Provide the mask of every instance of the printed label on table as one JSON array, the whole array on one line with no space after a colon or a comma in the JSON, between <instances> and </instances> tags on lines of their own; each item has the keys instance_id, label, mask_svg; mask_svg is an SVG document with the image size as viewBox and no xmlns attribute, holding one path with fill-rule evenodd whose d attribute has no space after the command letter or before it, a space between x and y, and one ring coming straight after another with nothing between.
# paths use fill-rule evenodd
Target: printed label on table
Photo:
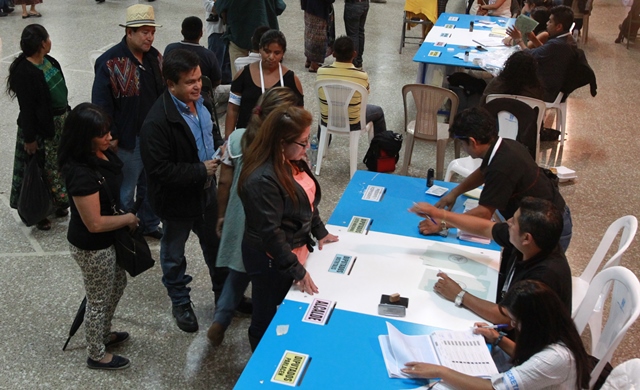
<instances>
[{"instance_id":1,"label":"printed label on table","mask_svg":"<svg viewBox=\"0 0 640 390\"><path fill-rule=\"evenodd\" d=\"M309 306L303 318L303 322L311 323L319 325L325 325L332 312L335 302L328 300L316 298L312 302Z\"/></svg>"},{"instance_id":2,"label":"printed label on table","mask_svg":"<svg viewBox=\"0 0 640 390\"><path fill-rule=\"evenodd\" d=\"M437 42L433 45L437 47L442 47L446 46L446 43L444 42Z\"/></svg>"},{"instance_id":3,"label":"printed label on table","mask_svg":"<svg viewBox=\"0 0 640 390\"><path fill-rule=\"evenodd\" d=\"M334 258L328 271L334 273L345 274L349 274L354 263L356 259L352 256L344 255L340 254L336 254Z\"/></svg>"},{"instance_id":4,"label":"printed label on table","mask_svg":"<svg viewBox=\"0 0 640 390\"><path fill-rule=\"evenodd\" d=\"M429 52L428 56L431 57L439 57L441 54L441 52L433 50Z\"/></svg>"},{"instance_id":5,"label":"printed label on table","mask_svg":"<svg viewBox=\"0 0 640 390\"><path fill-rule=\"evenodd\" d=\"M445 194L448 190L448 188L436 185L433 185L425 192L426 194L435 196L440 197Z\"/></svg>"},{"instance_id":6,"label":"printed label on table","mask_svg":"<svg viewBox=\"0 0 640 390\"><path fill-rule=\"evenodd\" d=\"M364 234L368 233L369 228L372 221L370 218L361 217L357 216L353 216L349 224L347 231L351 233Z\"/></svg>"},{"instance_id":7,"label":"printed label on table","mask_svg":"<svg viewBox=\"0 0 640 390\"><path fill-rule=\"evenodd\" d=\"M451 33L442 33L441 32L440 37L445 38L447 38L451 37Z\"/></svg>"},{"instance_id":8,"label":"printed label on table","mask_svg":"<svg viewBox=\"0 0 640 390\"><path fill-rule=\"evenodd\" d=\"M297 386L301 379L308 364L310 359L309 355L286 350L271 380L273 382L290 386Z\"/></svg>"},{"instance_id":9,"label":"printed label on table","mask_svg":"<svg viewBox=\"0 0 640 390\"><path fill-rule=\"evenodd\" d=\"M455 16L451 16L447 19L450 21L458 21L459 19L460 18Z\"/></svg>"},{"instance_id":10,"label":"printed label on table","mask_svg":"<svg viewBox=\"0 0 640 390\"><path fill-rule=\"evenodd\" d=\"M447 29L454 29L455 27L455 25L453 24L445 24L444 28L445 27Z\"/></svg>"},{"instance_id":11,"label":"printed label on table","mask_svg":"<svg viewBox=\"0 0 640 390\"><path fill-rule=\"evenodd\" d=\"M368 185L363 195L362 200L365 200L379 202L383 196L386 191L386 188L381 186Z\"/></svg>"}]
</instances>

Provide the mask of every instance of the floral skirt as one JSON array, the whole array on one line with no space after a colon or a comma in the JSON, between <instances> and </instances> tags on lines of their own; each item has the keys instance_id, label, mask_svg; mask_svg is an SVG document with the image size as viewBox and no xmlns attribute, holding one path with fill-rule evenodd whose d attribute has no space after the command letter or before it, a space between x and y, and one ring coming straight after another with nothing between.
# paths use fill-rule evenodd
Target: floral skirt
<instances>
[{"instance_id":1,"label":"floral skirt","mask_svg":"<svg viewBox=\"0 0 640 390\"><path fill-rule=\"evenodd\" d=\"M54 117L55 134L53 138L44 140L38 139L38 147L44 149L44 173L52 195L52 203L55 208L66 208L70 206L64 179L60 174L57 163L58 153L58 148L67 113ZM24 140L22 128L18 128L16 140L16 144L10 200L10 207L16 209L18 205L26 164L28 162L29 156L24 149Z\"/></svg>"},{"instance_id":2,"label":"floral skirt","mask_svg":"<svg viewBox=\"0 0 640 390\"><path fill-rule=\"evenodd\" d=\"M305 11L304 19L305 25L305 56L310 61L319 63L323 63L325 58L328 41L328 24L326 20L320 17L315 16Z\"/></svg>"}]
</instances>

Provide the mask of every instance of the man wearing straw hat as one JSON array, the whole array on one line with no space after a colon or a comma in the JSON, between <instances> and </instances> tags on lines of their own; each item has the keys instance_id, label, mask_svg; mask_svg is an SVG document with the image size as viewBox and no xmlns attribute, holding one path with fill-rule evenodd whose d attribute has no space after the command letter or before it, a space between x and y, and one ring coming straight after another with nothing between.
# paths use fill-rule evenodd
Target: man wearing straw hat
<instances>
[{"instance_id":1,"label":"man wearing straw hat","mask_svg":"<svg viewBox=\"0 0 640 390\"><path fill-rule=\"evenodd\" d=\"M139 133L148 112L153 104L162 93L164 88L160 67L163 56L152 46L156 27L162 27L155 22L154 9L151 5L138 4L127 7L126 23L119 25L125 28L125 35L120 43L111 48L98 58L95 64L95 77L92 90L92 102L104 108L111 118L112 147L124 164L123 172L124 176L120 196L122 209L129 211L139 206L137 212L144 234L158 239L162 238L162 231L159 227L160 220L153 212L146 198L146 179L140 154Z\"/></svg>"}]
</instances>

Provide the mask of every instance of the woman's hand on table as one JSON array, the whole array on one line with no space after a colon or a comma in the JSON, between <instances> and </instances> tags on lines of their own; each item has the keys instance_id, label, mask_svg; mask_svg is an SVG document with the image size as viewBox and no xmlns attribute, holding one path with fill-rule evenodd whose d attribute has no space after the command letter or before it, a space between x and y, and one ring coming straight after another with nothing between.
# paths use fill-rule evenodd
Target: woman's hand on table
<instances>
[{"instance_id":1,"label":"woman's hand on table","mask_svg":"<svg viewBox=\"0 0 640 390\"><path fill-rule=\"evenodd\" d=\"M295 284L299 287L301 291L310 295L313 295L314 293L318 293L319 291L317 287L313 281L308 271L305 275L301 280L295 282Z\"/></svg>"},{"instance_id":2,"label":"woman's hand on table","mask_svg":"<svg viewBox=\"0 0 640 390\"><path fill-rule=\"evenodd\" d=\"M440 369L442 366L432 364L428 363L414 362L409 362L405 364L405 367L401 371L406 374L410 375L411 377L418 378L437 378L441 377Z\"/></svg>"},{"instance_id":3,"label":"woman's hand on table","mask_svg":"<svg viewBox=\"0 0 640 390\"><path fill-rule=\"evenodd\" d=\"M24 149L28 155L32 155L35 154L38 148L37 141L33 141L35 142L28 143L24 143Z\"/></svg>"},{"instance_id":4,"label":"woman's hand on table","mask_svg":"<svg viewBox=\"0 0 640 390\"><path fill-rule=\"evenodd\" d=\"M330 243L339 241L339 240L338 236L329 233L323 238L318 240L318 246L319 250L322 250L324 245Z\"/></svg>"},{"instance_id":5,"label":"woman's hand on table","mask_svg":"<svg viewBox=\"0 0 640 390\"><path fill-rule=\"evenodd\" d=\"M440 278L434 285L434 291L446 299L453 302L456 297L462 290L459 284L450 278L446 273L442 272L438 272L437 276Z\"/></svg>"}]
</instances>

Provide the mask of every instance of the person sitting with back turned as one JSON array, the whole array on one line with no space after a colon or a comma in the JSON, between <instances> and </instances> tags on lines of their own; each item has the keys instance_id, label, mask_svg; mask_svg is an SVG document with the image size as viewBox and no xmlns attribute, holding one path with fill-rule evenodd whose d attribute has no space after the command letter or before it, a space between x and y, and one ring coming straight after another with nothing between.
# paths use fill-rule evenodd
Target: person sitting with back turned
<instances>
[{"instance_id":1,"label":"person sitting with back turned","mask_svg":"<svg viewBox=\"0 0 640 390\"><path fill-rule=\"evenodd\" d=\"M544 283L557 293L566 309L571 312L572 293L571 286L571 271L565 255L558 244L563 224L561 213L550 201L526 196L521 202L519 209L506 223L497 223L470 215L453 213L426 203L417 203L409 210L426 219L429 223L454 227L475 234L493 239L511 255L503 259L500 265L496 298L496 303L487 301L470 294L443 272L438 273L439 279L434 286L434 291L446 299L452 301L459 307L463 306L483 318L495 324L508 323L508 319L499 309L498 304L513 285L520 280L538 280Z\"/></svg>"},{"instance_id":2,"label":"person sitting with back turned","mask_svg":"<svg viewBox=\"0 0 640 390\"><path fill-rule=\"evenodd\" d=\"M474 333L481 334L487 342L499 347L510 356L513 367L488 378L473 377L443 366L419 362L409 362L402 371L411 377L420 378L440 378L447 388L470 390L487 389L505 390L510 389L576 389L588 388L590 377L590 368L589 357L569 312L565 309L555 293L547 286L538 281L526 280L518 283L508 292L500 306L500 311L506 316L513 327L519 330L514 340L501 336L495 329L479 328L485 323L476 323Z\"/></svg>"},{"instance_id":3,"label":"person sitting with back turned","mask_svg":"<svg viewBox=\"0 0 640 390\"><path fill-rule=\"evenodd\" d=\"M341 36L335 40L333 55L336 60L332 65L324 66L318 69L317 74L317 81L332 80L350 81L361 85L369 91L369 78L367 73L356 68L353 64L354 58L357 56L352 39L346 36ZM373 122L375 135L382 132L387 131L384 113L381 107L375 105L367 104L366 109L366 122ZM351 100L349 107L349 119L352 129L360 129L360 122L361 98L360 93L355 92ZM328 106L325 97L324 90L319 90L321 119L323 125L327 124L328 114Z\"/></svg>"},{"instance_id":4,"label":"person sitting with back turned","mask_svg":"<svg viewBox=\"0 0 640 390\"><path fill-rule=\"evenodd\" d=\"M544 86L545 90L544 100L547 102L553 102L562 88L567 74L576 58L575 48L576 44L570 32L571 27L574 19L573 11L568 6L555 6L549 10L549 19L547 22L547 30L549 34L549 40L544 44L529 51L538 62L538 74ZM522 40L522 33L514 26L507 28L507 32L522 49L527 49L527 45ZM531 41L536 42L536 36L531 32L528 37Z\"/></svg>"},{"instance_id":5,"label":"person sitting with back turned","mask_svg":"<svg viewBox=\"0 0 640 390\"><path fill-rule=\"evenodd\" d=\"M435 207L452 209L458 196L484 184L478 206L467 213L489 220L497 209L506 220L513 217L523 197L531 196L551 201L563 214L564 223L559 243L565 252L571 240L572 224L570 211L556 185L535 162L526 147L517 141L498 137L497 119L483 108L474 107L465 110L457 114L449 130L450 136L460 140L463 149L473 158L483 158L481 166L437 202ZM442 229L427 219L420 224L421 234L436 234Z\"/></svg>"},{"instance_id":6,"label":"person sitting with back turned","mask_svg":"<svg viewBox=\"0 0 640 390\"><path fill-rule=\"evenodd\" d=\"M234 61L235 68L239 70L252 63L257 62L261 60L260 47L260 41L263 34L271 28L267 26L259 26L254 32L251 39L251 50L247 56L239 57Z\"/></svg>"}]
</instances>

